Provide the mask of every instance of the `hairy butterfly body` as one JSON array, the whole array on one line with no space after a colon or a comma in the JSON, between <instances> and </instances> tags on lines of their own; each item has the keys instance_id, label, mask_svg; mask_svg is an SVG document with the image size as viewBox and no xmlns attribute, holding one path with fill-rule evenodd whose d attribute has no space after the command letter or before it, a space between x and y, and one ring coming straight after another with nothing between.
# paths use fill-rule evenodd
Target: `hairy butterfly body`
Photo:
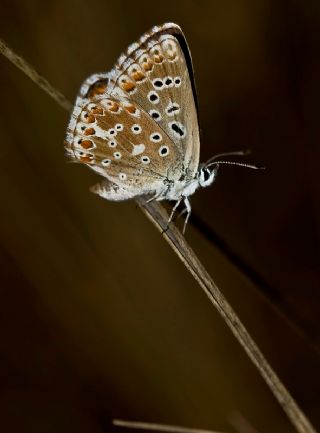
<instances>
[{"instance_id":1,"label":"hairy butterfly body","mask_svg":"<svg viewBox=\"0 0 320 433\"><path fill-rule=\"evenodd\" d=\"M138 42L131 45L125 54L121 55L113 69L107 73L95 74L89 77L81 87L68 127L65 145L68 154L73 160L87 165L106 179L93 187L92 191L109 200L120 201L147 194L154 200L176 200L169 222L179 204L183 201L187 212L184 229L190 215L191 209L188 197L194 193L198 187L211 185L215 177L218 162L199 165L200 140L199 135L198 115L191 57L186 40L179 26L171 22L156 27L142 36Z\"/></svg>"}]
</instances>

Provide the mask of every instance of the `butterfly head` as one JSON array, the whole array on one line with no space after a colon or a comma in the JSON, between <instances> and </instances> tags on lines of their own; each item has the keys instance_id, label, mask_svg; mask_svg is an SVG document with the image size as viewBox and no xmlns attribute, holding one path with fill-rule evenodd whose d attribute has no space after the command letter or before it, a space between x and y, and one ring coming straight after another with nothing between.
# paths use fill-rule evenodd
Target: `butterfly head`
<instances>
[{"instance_id":1,"label":"butterfly head","mask_svg":"<svg viewBox=\"0 0 320 433\"><path fill-rule=\"evenodd\" d=\"M218 168L217 164L213 166L209 167L205 164L204 165L200 165L198 173L198 181L200 186L202 187L206 187L211 185L215 179L217 172Z\"/></svg>"}]
</instances>

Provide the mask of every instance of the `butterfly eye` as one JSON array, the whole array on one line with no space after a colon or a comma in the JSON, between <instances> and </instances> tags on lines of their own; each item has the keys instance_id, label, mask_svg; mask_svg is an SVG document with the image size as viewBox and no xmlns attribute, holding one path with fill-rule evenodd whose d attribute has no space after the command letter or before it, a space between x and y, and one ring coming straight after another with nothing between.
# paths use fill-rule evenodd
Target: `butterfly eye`
<instances>
[{"instance_id":1,"label":"butterfly eye","mask_svg":"<svg viewBox=\"0 0 320 433\"><path fill-rule=\"evenodd\" d=\"M205 169L204 171L203 169L203 173L204 181L207 181L210 177L211 174L209 169Z\"/></svg>"}]
</instances>

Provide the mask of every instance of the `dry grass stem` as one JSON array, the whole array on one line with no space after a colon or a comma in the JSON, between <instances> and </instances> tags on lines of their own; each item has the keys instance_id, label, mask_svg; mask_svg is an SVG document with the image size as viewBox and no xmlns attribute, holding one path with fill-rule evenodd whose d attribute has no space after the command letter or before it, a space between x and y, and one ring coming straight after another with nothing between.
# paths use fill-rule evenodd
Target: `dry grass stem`
<instances>
[{"instance_id":1,"label":"dry grass stem","mask_svg":"<svg viewBox=\"0 0 320 433\"><path fill-rule=\"evenodd\" d=\"M72 104L44 78L29 64L21 57L11 50L1 37L0 40L0 52L14 64L18 68L24 72L28 77L40 87L56 101L60 106L68 111L72 110Z\"/></svg>"},{"instance_id":2,"label":"dry grass stem","mask_svg":"<svg viewBox=\"0 0 320 433\"><path fill-rule=\"evenodd\" d=\"M223 433L221 432L198 429L193 428L189 428L178 426L154 423L139 422L114 419L112 423L113 425L121 427L128 428L146 430L150 430L162 432L181 433Z\"/></svg>"},{"instance_id":3,"label":"dry grass stem","mask_svg":"<svg viewBox=\"0 0 320 433\"><path fill-rule=\"evenodd\" d=\"M226 299L207 272L202 264L184 238L172 223L170 229L164 232L163 236L199 284L211 302L217 309L236 338L242 346L270 389L295 428L300 433L316 433L316 431L271 367ZM0 50L11 62L19 68L54 99L60 106L69 111L71 106L64 96L53 87L42 77L26 62L9 48L1 38L0 40ZM147 205L142 197L136 200L143 211L158 229L161 233L165 230L168 219L168 215L163 206L156 202L152 202Z\"/></svg>"}]
</instances>

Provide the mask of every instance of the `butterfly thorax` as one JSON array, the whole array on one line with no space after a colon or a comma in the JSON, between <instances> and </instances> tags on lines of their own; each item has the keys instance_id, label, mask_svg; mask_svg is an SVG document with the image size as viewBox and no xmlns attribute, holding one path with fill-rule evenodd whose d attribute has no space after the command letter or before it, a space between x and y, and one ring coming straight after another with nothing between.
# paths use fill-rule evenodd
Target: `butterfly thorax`
<instances>
[{"instance_id":1,"label":"butterfly thorax","mask_svg":"<svg viewBox=\"0 0 320 433\"><path fill-rule=\"evenodd\" d=\"M215 178L217 171L216 169L210 169L201 165L193 177L188 176L182 177L178 180L173 180L167 179L163 186L159 190L157 196L157 200L164 200L162 199L178 201L182 198L191 196L199 187L206 187L212 184Z\"/></svg>"}]
</instances>

